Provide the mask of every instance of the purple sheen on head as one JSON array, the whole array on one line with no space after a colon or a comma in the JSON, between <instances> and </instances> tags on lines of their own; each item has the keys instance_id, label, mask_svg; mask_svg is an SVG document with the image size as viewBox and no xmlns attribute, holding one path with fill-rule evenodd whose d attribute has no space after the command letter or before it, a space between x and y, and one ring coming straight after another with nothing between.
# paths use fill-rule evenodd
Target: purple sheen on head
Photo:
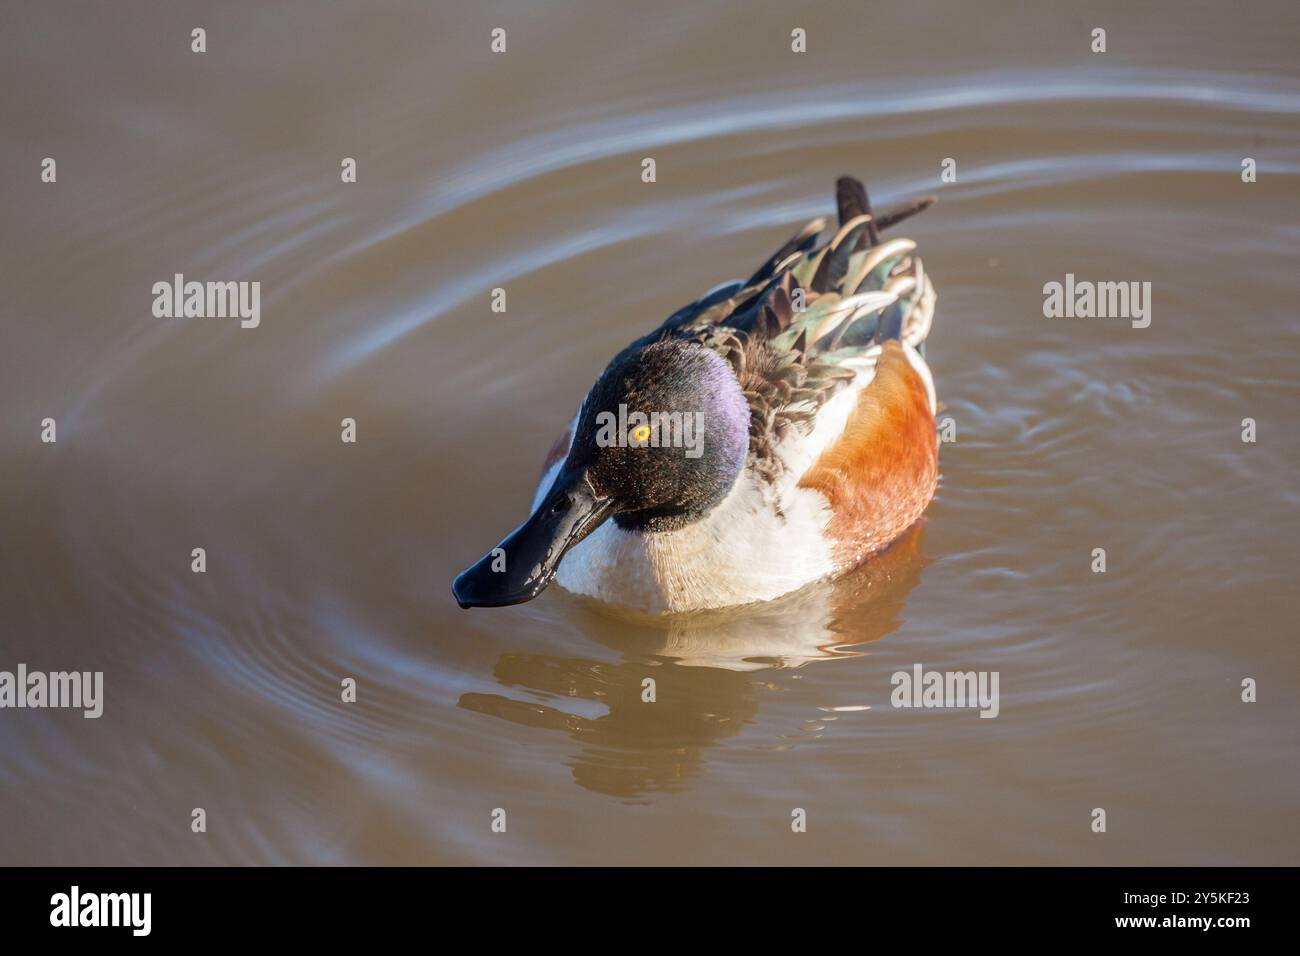
<instances>
[{"instance_id":1,"label":"purple sheen on head","mask_svg":"<svg viewBox=\"0 0 1300 956\"><path fill-rule=\"evenodd\" d=\"M748 452L749 430L751 413L747 402L730 364L713 350L698 349L704 363L698 378L698 387L706 422L703 440L706 445L711 442L717 442L717 453L738 472L743 466Z\"/></svg>"},{"instance_id":2,"label":"purple sheen on head","mask_svg":"<svg viewBox=\"0 0 1300 956\"><path fill-rule=\"evenodd\" d=\"M597 492L614 500L614 520L620 527L651 531L670 531L700 519L727 496L742 472L748 456L750 409L730 364L711 349L691 341L669 339L635 344L618 355L599 377L583 407L567 461L569 467L585 470ZM654 444L637 448L603 434L599 419L608 421L620 408L646 415L677 416L686 446ZM684 432L687 422L696 423L691 437Z\"/></svg>"}]
</instances>

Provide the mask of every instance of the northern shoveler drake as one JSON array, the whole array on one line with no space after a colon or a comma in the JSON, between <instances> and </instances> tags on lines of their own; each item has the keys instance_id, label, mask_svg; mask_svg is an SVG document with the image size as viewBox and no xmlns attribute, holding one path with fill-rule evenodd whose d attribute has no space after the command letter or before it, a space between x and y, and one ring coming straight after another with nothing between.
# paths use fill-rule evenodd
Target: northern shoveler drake
<instances>
[{"instance_id":1,"label":"northern shoveler drake","mask_svg":"<svg viewBox=\"0 0 1300 956\"><path fill-rule=\"evenodd\" d=\"M810 222L746 280L724 284L682 309L612 358L546 459L530 517L494 549L454 579L453 592L461 607L510 605L534 599L554 579L567 590L636 611L654 613L702 610L772 599L817 580L847 572L890 543L919 518L935 493L938 471L934 384L922 353L934 312L936 294L910 239L881 240L880 232L931 205L929 198L876 217L861 182L846 176L837 182L838 227L832 234L824 217Z\"/></svg>"}]
</instances>

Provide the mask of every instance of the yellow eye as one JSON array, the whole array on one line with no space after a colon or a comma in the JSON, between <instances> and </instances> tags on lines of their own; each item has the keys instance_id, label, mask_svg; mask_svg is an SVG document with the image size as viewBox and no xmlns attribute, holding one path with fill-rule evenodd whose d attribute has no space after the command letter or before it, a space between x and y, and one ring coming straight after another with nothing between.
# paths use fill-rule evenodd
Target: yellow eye
<instances>
[{"instance_id":1,"label":"yellow eye","mask_svg":"<svg viewBox=\"0 0 1300 956\"><path fill-rule=\"evenodd\" d=\"M639 444L647 442L651 436L651 428L647 425L641 425L634 428L631 434L632 441Z\"/></svg>"}]
</instances>

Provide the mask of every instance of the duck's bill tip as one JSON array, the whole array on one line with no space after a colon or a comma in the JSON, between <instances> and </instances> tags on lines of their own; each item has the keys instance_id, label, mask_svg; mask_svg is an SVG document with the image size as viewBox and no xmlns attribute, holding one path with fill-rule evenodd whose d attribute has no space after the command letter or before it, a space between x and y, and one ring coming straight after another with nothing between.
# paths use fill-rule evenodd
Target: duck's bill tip
<instances>
[{"instance_id":1,"label":"duck's bill tip","mask_svg":"<svg viewBox=\"0 0 1300 956\"><path fill-rule=\"evenodd\" d=\"M564 555L610 515L610 500L595 494L585 474L562 471L534 513L496 548L457 576L452 585L453 594L461 608L510 606L533 600L550 584Z\"/></svg>"},{"instance_id":2,"label":"duck's bill tip","mask_svg":"<svg viewBox=\"0 0 1300 956\"><path fill-rule=\"evenodd\" d=\"M457 576L452 585L453 596L462 610L477 607L500 607L516 605L533 600L548 586L550 580L530 582L519 588L503 587L500 574L490 569L485 572L493 577L484 577L484 572L480 567L482 561Z\"/></svg>"}]
</instances>

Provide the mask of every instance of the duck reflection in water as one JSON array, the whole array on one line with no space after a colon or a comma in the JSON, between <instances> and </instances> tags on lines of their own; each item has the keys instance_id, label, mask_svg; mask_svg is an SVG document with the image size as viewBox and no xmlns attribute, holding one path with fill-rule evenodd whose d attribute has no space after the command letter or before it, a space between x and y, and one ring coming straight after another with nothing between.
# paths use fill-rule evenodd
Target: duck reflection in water
<instances>
[{"instance_id":1,"label":"duck reflection in water","mask_svg":"<svg viewBox=\"0 0 1300 956\"><path fill-rule=\"evenodd\" d=\"M577 783L588 790L629 799L649 792L681 790L704 771L706 750L735 735L756 716L764 694L777 689L777 683L756 676L765 670L797 668L813 662L858 659L853 666L870 666L859 646L881 639L900 627L905 602L929 562L921 553L924 523L911 529L890 548L848 576L804 589L782 600L746 608L657 618L620 618L617 637L608 636L608 611L575 598L573 614L603 621L604 626L589 628L624 658L618 663L526 653L502 653L493 672L501 685L561 699L590 701L608 710L595 718L515 696L468 692L458 700L461 707L526 726L565 731L581 745L570 765ZM646 678L654 679L654 703L644 700Z\"/></svg>"}]
</instances>

